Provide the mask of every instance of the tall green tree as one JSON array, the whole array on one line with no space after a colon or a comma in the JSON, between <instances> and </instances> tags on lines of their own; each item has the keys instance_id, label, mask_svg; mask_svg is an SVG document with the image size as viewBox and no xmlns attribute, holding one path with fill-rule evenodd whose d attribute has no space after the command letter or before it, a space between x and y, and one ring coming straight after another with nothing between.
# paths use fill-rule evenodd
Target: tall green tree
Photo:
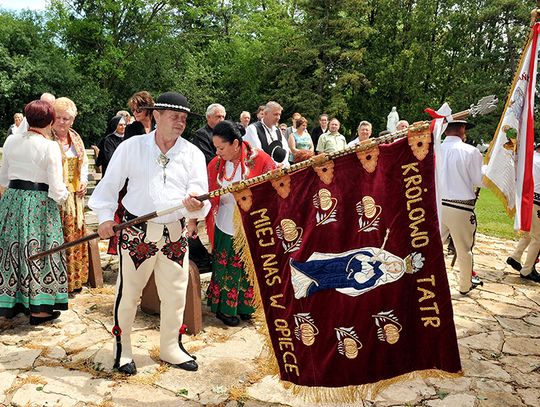
<instances>
[{"instance_id":1,"label":"tall green tree","mask_svg":"<svg viewBox=\"0 0 540 407\"><path fill-rule=\"evenodd\" d=\"M39 14L28 12L16 15L11 13L0 11L0 128L7 129L12 124L13 114L17 112L22 112L26 103L37 98L44 92L55 92L62 93L75 88L82 78L69 62L55 67L56 63L65 59L65 52L52 41L45 28L43 17ZM3 130L0 140L4 138L6 134Z\"/></svg>"},{"instance_id":2,"label":"tall green tree","mask_svg":"<svg viewBox=\"0 0 540 407\"><path fill-rule=\"evenodd\" d=\"M72 98L80 110L75 126L88 143L97 141L103 134L107 121L118 110L125 107L130 94L145 89L156 95L173 88L186 94L196 111L203 112L208 104L218 101L226 107L230 118L236 119L242 110L256 111L258 105L274 99L284 106L283 121L296 111L313 120L323 111L338 117L347 136L353 135L360 120L372 121L376 132L385 129L387 113L396 105L402 117L412 121L428 118L422 111L427 106L436 107L447 100L455 110L462 110L485 94L496 93L503 105L527 32L531 2L523 0L230 0L54 0L46 12L19 14L0 12L0 107L6 129L13 113L44 91ZM479 125L469 134L472 139L490 139L499 118L495 114L477 120Z\"/></svg>"}]
</instances>

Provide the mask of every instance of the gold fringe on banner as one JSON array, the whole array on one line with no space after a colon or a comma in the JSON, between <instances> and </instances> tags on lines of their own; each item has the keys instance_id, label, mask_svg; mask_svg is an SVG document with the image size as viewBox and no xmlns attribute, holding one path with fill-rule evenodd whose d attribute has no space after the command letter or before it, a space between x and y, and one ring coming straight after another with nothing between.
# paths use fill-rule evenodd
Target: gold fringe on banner
<instances>
[{"instance_id":1,"label":"gold fringe on banner","mask_svg":"<svg viewBox=\"0 0 540 407\"><path fill-rule=\"evenodd\" d=\"M334 403L338 402L345 403L351 403L366 399L373 400L382 392L392 385L418 379L426 379L430 378L441 379L455 379L463 376L463 372L451 373L435 369L426 369L428 370L415 371L391 378L373 383L355 386L338 387L334 388L326 387L311 387L298 385L285 381L281 381L286 389L291 390L293 394L300 397L307 402L314 403Z\"/></svg>"},{"instance_id":2,"label":"gold fringe on banner","mask_svg":"<svg viewBox=\"0 0 540 407\"><path fill-rule=\"evenodd\" d=\"M233 220L234 226L233 246L235 253L239 255L244 265L244 270L247 274L248 280L253 287L254 295L252 304L255 309L254 318L258 323L258 331L263 337L263 347L267 354L266 363L261 367L271 375L280 375L279 366L275 354L266 322L260 289L258 282L252 257L246 235L243 227L243 223L239 209L237 205L234 210Z\"/></svg>"},{"instance_id":3,"label":"gold fringe on banner","mask_svg":"<svg viewBox=\"0 0 540 407\"><path fill-rule=\"evenodd\" d=\"M504 193L500 190L496 184L491 181L488 177L484 176L483 176L482 180L483 182L496 196L502 202L506 212L510 218L513 218L515 214L515 208L510 209L508 205L508 202Z\"/></svg>"}]
</instances>

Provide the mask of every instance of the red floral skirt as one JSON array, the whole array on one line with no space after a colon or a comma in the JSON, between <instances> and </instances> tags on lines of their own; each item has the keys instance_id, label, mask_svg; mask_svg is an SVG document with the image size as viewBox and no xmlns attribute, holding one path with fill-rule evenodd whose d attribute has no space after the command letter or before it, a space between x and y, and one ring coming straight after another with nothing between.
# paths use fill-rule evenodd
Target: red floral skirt
<instances>
[{"instance_id":1,"label":"red floral skirt","mask_svg":"<svg viewBox=\"0 0 540 407\"><path fill-rule=\"evenodd\" d=\"M215 313L220 312L227 315L234 316L238 314L251 314L255 311L252 305L253 301L253 288L248 279L239 256L234 252L232 236L224 233L215 226L214 246L212 268L212 276L207 293L208 301L211 311Z\"/></svg>"}]
</instances>

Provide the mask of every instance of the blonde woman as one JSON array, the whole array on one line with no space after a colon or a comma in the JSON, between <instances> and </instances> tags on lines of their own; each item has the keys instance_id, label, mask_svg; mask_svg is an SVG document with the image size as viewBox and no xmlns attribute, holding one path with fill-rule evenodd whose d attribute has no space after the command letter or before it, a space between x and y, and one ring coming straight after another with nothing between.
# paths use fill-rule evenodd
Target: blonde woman
<instances>
[{"instance_id":1,"label":"blonde woman","mask_svg":"<svg viewBox=\"0 0 540 407\"><path fill-rule=\"evenodd\" d=\"M77 115L77 109L75 103L68 98L62 97L55 100L54 105L56 119L53 125L52 138L61 146L63 174L63 179L70 193L68 198L61 208L61 215L64 237L64 241L69 242L83 237L87 234L84 220L84 198L88 181L88 160L82 138L71 128ZM66 249L66 262L68 278L68 292L79 291L88 280L89 259L87 244Z\"/></svg>"},{"instance_id":2,"label":"blonde woman","mask_svg":"<svg viewBox=\"0 0 540 407\"><path fill-rule=\"evenodd\" d=\"M18 128L22 122L24 117L22 113L15 113L14 116L14 123L9 127L7 135L9 136L10 135L14 133Z\"/></svg>"}]
</instances>

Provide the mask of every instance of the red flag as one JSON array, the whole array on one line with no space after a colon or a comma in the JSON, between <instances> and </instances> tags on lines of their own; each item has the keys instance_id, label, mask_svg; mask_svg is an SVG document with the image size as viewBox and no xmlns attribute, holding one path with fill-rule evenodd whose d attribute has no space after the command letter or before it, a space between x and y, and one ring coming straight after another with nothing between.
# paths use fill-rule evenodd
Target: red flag
<instances>
[{"instance_id":1,"label":"red flag","mask_svg":"<svg viewBox=\"0 0 540 407\"><path fill-rule=\"evenodd\" d=\"M377 389L397 376L415 374L424 376L459 373L461 369L436 209L433 149L425 138L423 143L408 143L402 140L338 158L319 167L310 168L272 182L259 185L237 196L246 240L236 236L238 246L247 241L243 254L246 267L254 272L266 321L267 333L282 381L299 386L343 389L376 383Z\"/></svg>"}]
</instances>

